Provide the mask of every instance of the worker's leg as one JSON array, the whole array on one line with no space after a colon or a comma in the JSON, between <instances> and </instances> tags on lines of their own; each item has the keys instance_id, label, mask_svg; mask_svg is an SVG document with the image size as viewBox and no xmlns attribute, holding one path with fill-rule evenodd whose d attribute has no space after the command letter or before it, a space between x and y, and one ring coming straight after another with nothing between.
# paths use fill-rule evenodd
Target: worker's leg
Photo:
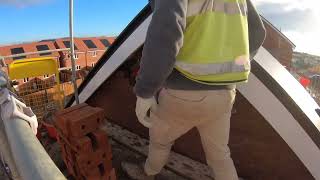
<instances>
[{"instance_id":1,"label":"worker's leg","mask_svg":"<svg viewBox=\"0 0 320 180\"><path fill-rule=\"evenodd\" d=\"M204 122L197 126L200 134L208 165L212 168L216 180L238 180L237 173L233 161L230 156L230 151L228 145L229 137L230 121L231 111L233 104L235 96L235 90L225 90L214 93L207 99L209 101L208 105L213 107L214 111L207 113L212 117L208 117Z\"/></svg>"},{"instance_id":2,"label":"worker's leg","mask_svg":"<svg viewBox=\"0 0 320 180\"><path fill-rule=\"evenodd\" d=\"M162 90L159 96L159 105L152 109L151 117L153 121L153 124L149 131L150 141L149 150L149 154L145 166L145 172L149 175L153 175L158 174L166 163L168 159L170 153L171 147L175 140L184 134L188 131L195 126L199 114L197 109L201 103L205 96L201 91L196 94L189 91L166 90ZM185 99L181 99L181 97Z\"/></svg>"},{"instance_id":3,"label":"worker's leg","mask_svg":"<svg viewBox=\"0 0 320 180\"><path fill-rule=\"evenodd\" d=\"M148 157L145 164L145 170L146 174L150 175L154 175L159 173L166 163L169 157L171 147L176 139L192 128L190 127L182 127L177 124L178 125L171 124L169 125L165 122L155 115L153 114L151 119L155 120L153 125L151 129L150 127L149 134L150 138L149 151Z\"/></svg>"},{"instance_id":4,"label":"worker's leg","mask_svg":"<svg viewBox=\"0 0 320 180\"><path fill-rule=\"evenodd\" d=\"M178 124L173 121L169 123L168 121L157 116L155 113L151 112L152 126L149 130L149 138L150 136L149 145L149 151L147 160L144 164L144 168L140 167L136 167L138 164L131 164L127 163L122 165L125 172L127 172L128 176L134 179L140 180L153 179L158 174L159 174L162 169L165 165L169 157L171 147L176 139L189 130L190 128ZM137 171L132 173L131 171ZM164 179L166 178L161 178Z\"/></svg>"}]
</instances>

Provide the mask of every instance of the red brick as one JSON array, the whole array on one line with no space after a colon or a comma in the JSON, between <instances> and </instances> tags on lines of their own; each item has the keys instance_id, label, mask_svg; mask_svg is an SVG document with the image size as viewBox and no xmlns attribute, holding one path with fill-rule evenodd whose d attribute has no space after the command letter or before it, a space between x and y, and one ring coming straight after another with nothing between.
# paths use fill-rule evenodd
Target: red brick
<instances>
[{"instance_id":1,"label":"red brick","mask_svg":"<svg viewBox=\"0 0 320 180\"><path fill-rule=\"evenodd\" d=\"M87 106L87 107L81 109L81 111L76 114L72 115L69 115L70 120L72 117L72 121L70 121L70 126L69 124L70 132L72 137L80 137L85 135L97 129L103 122L104 116L105 118L104 111L104 110L100 108L95 108Z\"/></svg>"},{"instance_id":2,"label":"red brick","mask_svg":"<svg viewBox=\"0 0 320 180\"><path fill-rule=\"evenodd\" d=\"M82 138L77 138L79 139L74 138L70 139L70 143L75 146L77 152L81 152L92 153L96 150L99 149L108 149L109 147L108 137L106 133L104 131L100 130L97 130L93 132Z\"/></svg>"},{"instance_id":3,"label":"red brick","mask_svg":"<svg viewBox=\"0 0 320 180\"><path fill-rule=\"evenodd\" d=\"M116 174L115 169L112 169L108 175L109 176L107 176L103 179L108 180L116 180L117 178L116 179Z\"/></svg>"},{"instance_id":4,"label":"red brick","mask_svg":"<svg viewBox=\"0 0 320 180\"><path fill-rule=\"evenodd\" d=\"M56 124L57 128L61 131L60 133L64 134L66 138L75 137L82 137L93 131L95 131L103 122L104 117L104 113L103 109L99 108L96 108L88 106L84 106L82 107L70 112L59 114L56 117Z\"/></svg>"},{"instance_id":5,"label":"red brick","mask_svg":"<svg viewBox=\"0 0 320 180\"><path fill-rule=\"evenodd\" d=\"M76 170L74 163L73 165L72 162L68 161L64 163L66 164L66 166L68 170L68 171L71 175L76 177L78 174L77 168Z\"/></svg>"},{"instance_id":6,"label":"red brick","mask_svg":"<svg viewBox=\"0 0 320 180\"><path fill-rule=\"evenodd\" d=\"M68 130L67 125L68 125L66 121L68 120L63 117L66 116L68 114L78 110L84 107L89 106L85 103L81 103L83 104L76 105L69 108L64 109L55 113L55 125L58 131L58 133L62 133L66 135Z\"/></svg>"},{"instance_id":7,"label":"red brick","mask_svg":"<svg viewBox=\"0 0 320 180\"><path fill-rule=\"evenodd\" d=\"M111 147L108 140L108 136L106 132L98 129L99 126L103 123L104 113L102 109L91 107L85 104L83 104L62 111L56 114L56 125L59 129L58 134L58 142L61 147L62 156L65 163L70 174L79 180L86 179L111 179L111 180L115 179L115 174L112 170L112 154ZM82 126L86 127L84 131L82 130Z\"/></svg>"},{"instance_id":8,"label":"red brick","mask_svg":"<svg viewBox=\"0 0 320 180\"><path fill-rule=\"evenodd\" d=\"M81 152L88 153L86 152L91 153L93 152L93 151L91 139L89 137L85 136L85 137L77 139L75 139L71 140L71 143L75 145L76 151L76 152L81 153Z\"/></svg>"},{"instance_id":9,"label":"red brick","mask_svg":"<svg viewBox=\"0 0 320 180\"><path fill-rule=\"evenodd\" d=\"M71 112L77 110L86 106L89 106L85 103L82 103L77 105L64 109L59 111L55 113L55 116L59 116L70 113Z\"/></svg>"},{"instance_id":10,"label":"red brick","mask_svg":"<svg viewBox=\"0 0 320 180\"><path fill-rule=\"evenodd\" d=\"M108 150L102 149L98 150L91 154L88 153L76 154L76 161L79 166L81 170L91 169L98 166L100 164L104 163L105 166L109 168L111 165L112 164L111 159L112 159L111 148L106 149Z\"/></svg>"},{"instance_id":11,"label":"red brick","mask_svg":"<svg viewBox=\"0 0 320 180\"><path fill-rule=\"evenodd\" d=\"M95 168L88 170L83 174L82 174L86 179L91 180L91 179L94 180L116 180L116 176L115 171L113 168L107 169L109 170L105 169L100 169L99 167L95 167Z\"/></svg>"},{"instance_id":12,"label":"red brick","mask_svg":"<svg viewBox=\"0 0 320 180\"><path fill-rule=\"evenodd\" d=\"M93 137L96 139L98 148L102 147L101 148L107 147L108 144L109 146L108 136L106 132L102 130L99 130L92 132Z\"/></svg>"}]
</instances>

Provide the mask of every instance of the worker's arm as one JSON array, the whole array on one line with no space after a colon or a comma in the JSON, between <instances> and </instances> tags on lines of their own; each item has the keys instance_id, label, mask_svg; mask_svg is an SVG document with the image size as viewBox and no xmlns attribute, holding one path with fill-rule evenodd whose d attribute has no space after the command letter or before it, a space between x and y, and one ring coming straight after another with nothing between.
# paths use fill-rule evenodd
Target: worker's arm
<instances>
[{"instance_id":1,"label":"worker's arm","mask_svg":"<svg viewBox=\"0 0 320 180\"><path fill-rule=\"evenodd\" d=\"M143 98L149 98L155 95L156 93L161 87L173 70L177 55L183 43L183 34L186 24L186 17L188 0L155 0L153 5L154 7L152 20L149 26L146 39L143 50L140 66L140 70L136 80L135 91L136 95Z\"/></svg>"},{"instance_id":2,"label":"worker's arm","mask_svg":"<svg viewBox=\"0 0 320 180\"><path fill-rule=\"evenodd\" d=\"M247 0L248 12L248 21L249 31L250 49L250 55L252 59L256 54L259 48L260 48L264 41L266 35L266 31L263 23L260 16L257 11L253 4L252 4L251 0Z\"/></svg>"}]
</instances>

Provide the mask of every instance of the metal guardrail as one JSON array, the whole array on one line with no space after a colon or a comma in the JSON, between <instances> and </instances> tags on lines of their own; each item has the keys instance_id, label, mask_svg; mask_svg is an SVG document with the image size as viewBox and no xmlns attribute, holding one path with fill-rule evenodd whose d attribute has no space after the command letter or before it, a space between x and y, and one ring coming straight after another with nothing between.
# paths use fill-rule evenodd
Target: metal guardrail
<instances>
[{"instance_id":1,"label":"metal guardrail","mask_svg":"<svg viewBox=\"0 0 320 180\"><path fill-rule=\"evenodd\" d=\"M320 76L312 79L311 78L311 82L310 84L307 88L307 90L310 94L315 100L319 105L320 103Z\"/></svg>"},{"instance_id":2,"label":"metal guardrail","mask_svg":"<svg viewBox=\"0 0 320 180\"><path fill-rule=\"evenodd\" d=\"M35 119L25 118L30 116L24 115L22 116L20 111L26 112L22 108L22 104L14 103L13 98L13 94L8 93L8 81L4 72L0 72L0 90L1 102L0 106L1 110L0 119L1 126L0 130L2 135L0 144L6 147L0 147L2 153L5 152L6 158L10 167L14 172L15 176L14 179L33 180L64 180L66 179L59 169L57 167L48 154L35 135L35 133L30 126L27 120L33 120ZM31 116L34 116L33 112Z\"/></svg>"},{"instance_id":3,"label":"metal guardrail","mask_svg":"<svg viewBox=\"0 0 320 180\"><path fill-rule=\"evenodd\" d=\"M0 162L3 169L8 176L14 180L19 180L21 179L16 167L10 148L9 142L8 141L7 136L5 133L4 126L2 120L0 120L0 157L1 161ZM8 168L9 166L9 170Z\"/></svg>"},{"instance_id":4,"label":"metal guardrail","mask_svg":"<svg viewBox=\"0 0 320 180\"><path fill-rule=\"evenodd\" d=\"M57 52L66 51L70 51L70 48L62 48L64 49L59 49L47 50L34 52L30 52L18 54L6 56L3 56L1 57L3 60L9 58L13 58L22 56L26 56L31 55L45 53Z\"/></svg>"},{"instance_id":5,"label":"metal guardrail","mask_svg":"<svg viewBox=\"0 0 320 180\"><path fill-rule=\"evenodd\" d=\"M10 147L18 172L22 180L62 180L66 179L64 176L51 159L37 138L33 133L29 125L26 121L20 119L3 120L5 130L9 143Z\"/></svg>"}]
</instances>

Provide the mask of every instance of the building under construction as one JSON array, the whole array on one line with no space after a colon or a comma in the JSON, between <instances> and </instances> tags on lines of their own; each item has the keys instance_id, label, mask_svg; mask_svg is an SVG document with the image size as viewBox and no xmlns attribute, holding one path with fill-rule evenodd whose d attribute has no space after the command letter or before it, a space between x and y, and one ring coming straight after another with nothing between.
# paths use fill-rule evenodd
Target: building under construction
<instances>
[{"instance_id":1,"label":"building under construction","mask_svg":"<svg viewBox=\"0 0 320 180\"><path fill-rule=\"evenodd\" d=\"M152 13L151 9L148 4L114 41L111 41L107 51L103 52L97 62L86 59L86 66L94 62L94 66L84 79L78 89L80 105L76 105L76 99L74 95L64 107L53 116L56 133L53 137L57 139L58 143L51 139L46 139L46 144L42 142L44 146L56 163L52 162L35 137L27 140L28 131L20 132L26 124L19 124L19 120L5 121L4 126L14 164L10 166L19 178L26 179L61 179L66 178L85 179L126 179L119 167L119 162L126 159L146 157L148 149L148 130L138 123L135 113L135 105L136 97L133 92L135 78ZM230 142L231 154L240 177L253 180L258 179L270 180L277 179L295 179L299 180L320 179L320 116L320 108L310 95L290 73L292 55L295 45L269 22L263 18L267 31L266 41L252 61L252 71L249 82L237 87L237 98L232 112ZM197 130L193 129L175 142L172 154L163 173L170 179L193 179L200 180L213 179L212 174L206 164L200 138ZM55 54L64 60L59 62L68 68L68 53ZM86 45L83 39L75 39L76 52L81 51L81 47ZM29 148L26 154L21 155L19 143L24 143L28 141L24 148ZM68 48L61 39L52 43L60 48ZM30 164L32 160L32 171L26 171L26 166ZM9 131L14 126L21 130ZM63 160L62 166L56 159ZM11 139L21 139L13 143ZM98 42L99 38L91 41Z\"/></svg>"}]
</instances>

